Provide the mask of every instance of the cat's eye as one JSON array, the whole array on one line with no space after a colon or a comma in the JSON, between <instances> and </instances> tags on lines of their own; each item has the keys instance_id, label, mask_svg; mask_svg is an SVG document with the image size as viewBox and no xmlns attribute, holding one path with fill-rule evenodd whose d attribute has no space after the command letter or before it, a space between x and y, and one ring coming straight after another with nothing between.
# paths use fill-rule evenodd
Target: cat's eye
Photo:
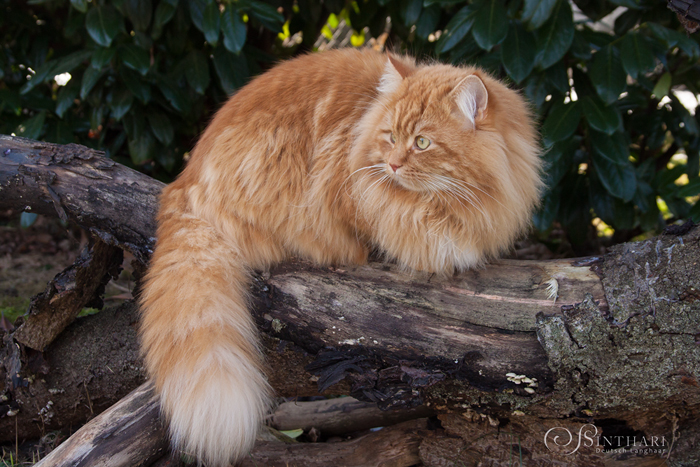
<instances>
[{"instance_id":1,"label":"cat's eye","mask_svg":"<svg viewBox=\"0 0 700 467\"><path fill-rule=\"evenodd\" d=\"M390 135L390 140L392 144L395 144L396 143L396 139L393 133L393 131Z\"/></svg>"},{"instance_id":2,"label":"cat's eye","mask_svg":"<svg viewBox=\"0 0 700 467\"><path fill-rule=\"evenodd\" d=\"M419 149L424 150L428 148L430 146L431 142L429 139L423 136L417 136L415 140L415 144Z\"/></svg>"}]
</instances>

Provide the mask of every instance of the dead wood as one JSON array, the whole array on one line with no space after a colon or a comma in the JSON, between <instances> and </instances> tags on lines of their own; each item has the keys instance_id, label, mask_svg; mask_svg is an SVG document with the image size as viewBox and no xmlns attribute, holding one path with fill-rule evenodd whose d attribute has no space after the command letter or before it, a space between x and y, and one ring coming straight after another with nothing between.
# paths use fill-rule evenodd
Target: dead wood
<instances>
[{"instance_id":1,"label":"dead wood","mask_svg":"<svg viewBox=\"0 0 700 467\"><path fill-rule=\"evenodd\" d=\"M428 417L434 415L435 411L423 406L410 409L381 411L374 403L360 401L351 397L343 397L321 400L304 402L296 401L286 402L278 406L271 416L269 422L270 426L278 430L287 430L302 429L307 433L313 428L324 437L337 436L378 427L385 427L409 420Z\"/></svg>"},{"instance_id":2,"label":"dead wood","mask_svg":"<svg viewBox=\"0 0 700 467\"><path fill-rule=\"evenodd\" d=\"M613 248L605 257L545 262L503 261L451 277L403 273L391 264L380 263L344 268L321 268L302 262L288 262L255 277L252 285L253 313L263 333L271 363L270 376L282 395L300 395L315 381L320 389L332 392L341 383L345 394L377 403L381 408L427 406L439 412L472 410L503 427L523 414L554 420L565 418L600 424L612 418L631 430L657 435L691 433L700 409L700 345L700 293L700 229L691 229ZM61 215L89 229L105 243L125 249L145 263L152 248L154 203L162 184L123 167L86 148L35 142L0 136L0 207ZM2 359L8 412L20 391L30 391L37 379L32 377L31 352L12 337L6 335ZM279 380L294 373L294 388ZM558 289L557 300L548 298L550 285ZM700 454L686 450L686 459L697 459Z\"/></svg>"}]
</instances>

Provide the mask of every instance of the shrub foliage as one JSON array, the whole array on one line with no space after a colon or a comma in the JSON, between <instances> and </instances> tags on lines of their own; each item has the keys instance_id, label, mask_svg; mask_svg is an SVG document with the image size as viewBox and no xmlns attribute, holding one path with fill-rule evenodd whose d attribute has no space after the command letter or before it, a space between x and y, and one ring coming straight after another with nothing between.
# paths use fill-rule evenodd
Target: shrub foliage
<instances>
[{"instance_id":1,"label":"shrub foliage","mask_svg":"<svg viewBox=\"0 0 700 467\"><path fill-rule=\"evenodd\" d=\"M0 32L0 132L60 143L75 142L106 151L108 155L167 181L176 175L186 154L216 108L235 90L280 59L315 49L320 38L350 30L348 43L357 46L388 31L387 45L393 49L457 64L476 64L524 91L540 121L548 187L534 224L543 233L554 225L563 227L574 244L595 233L590 224L595 217L627 236L657 230L669 221L691 218L700 223L699 119L680 102L678 95L697 95L700 87L700 47L696 36L688 36L664 1L650 0L478 0L469 3L451 0L265 0L32 0L25 2L1 0Z\"/></svg>"}]
</instances>

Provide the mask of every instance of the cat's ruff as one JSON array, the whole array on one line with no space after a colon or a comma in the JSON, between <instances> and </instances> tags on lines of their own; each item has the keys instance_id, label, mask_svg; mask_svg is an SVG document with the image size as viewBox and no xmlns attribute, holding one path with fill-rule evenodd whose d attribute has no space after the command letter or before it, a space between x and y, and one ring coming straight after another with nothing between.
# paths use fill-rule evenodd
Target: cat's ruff
<instances>
[{"instance_id":1,"label":"cat's ruff","mask_svg":"<svg viewBox=\"0 0 700 467\"><path fill-rule=\"evenodd\" d=\"M377 248L406 268L446 273L471 267L507 248L527 226L541 187L538 147L530 113L521 96L479 69L436 64L416 65L413 59L364 50L344 49L305 56L284 62L246 85L221 108L193 150L191 159L180 177L163 191L158 219L158 240L141 298L143 312L140 332L146 365L158 391L174 445L213 467L225 466L248 453L269 407L271 391L266 381L254 323L248 311L247 295L250 269L262 269L291 256L301 256L321 264L364 263L370 248Z\"/></svg>"}]
</instances>

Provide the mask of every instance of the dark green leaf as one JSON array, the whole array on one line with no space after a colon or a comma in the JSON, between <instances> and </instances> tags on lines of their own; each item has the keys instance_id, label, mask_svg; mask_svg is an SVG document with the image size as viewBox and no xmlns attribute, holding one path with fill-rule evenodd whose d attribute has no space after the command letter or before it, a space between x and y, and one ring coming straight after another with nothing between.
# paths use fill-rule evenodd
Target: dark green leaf
<instances>
[{"instance_id":1,"label":"dark green leaf","mask_svg":"<svg viewBox=\"0 0 700 467\"><path fill-rule=\"evenodd\" d=\"M187 113L190 109L190 103L185 93L174 83L170 80L166 79L163 77L158 77L158 88L164 96L173 107L176 110L180 113Z\"/></svg>"},{"instance_id":2,"label":"dark green leaf","mask_svg":"<svg viewBox=\"0 0 700 467\"><path fill-rule=\"evenodd\" d=\"M21 114L22 107L21 106L22 102L19 94L15 90L11 90L7 88L0 88L0 113L6 109L13 113L17 115Z\"/></svg>"},{"instance_id":3,"label":"dark green leaf","mask_svg":"<svg viewBox=\"0 0 700 467\"><path fill-rule=\"evenodd\" d=\"M643 14L639 11L633 10L628 10L623 13L615 19L614 27L614 31L617 36L621 36L627 32L632 28L638 24Z\"/></svg>"},{"instance_id":4,"label":"dark green leaf","mask_svg":"<svg viewBox=\"0 0 700 467\"><path fill-rule=\"evenodd\" d=\"M204 11L207 5L213 1L211 0L187 0L187 5L189 6L190 14L190 18L195 27L204 33L203 17L204 19Z\"/></svg>"},{"instance_id":5,"label":"dark green leaf","mask_svg":"<svg viewBox=\"0 0 700 467\"><path fill-rule=\"evenodd\" d=\"M245 83L248 77L248 67L243 53L236 55L226 51L226 49L220 47L215 49L213 58L214 66L222 88L227 94L231 94Z\"/></svg>"},{"instance_id":6,"label":"dark green leaf","mask_svg":"<svg viewBox=\"0 0 700 467\"><path fill-rule=\"evenodd\" d=\"M221 24L221 15L219 10L219 6L217 2L212 2L204 8L203 17L203 25L205 38L207 42L214 46L217 44L220 32ZM228 5L227 10L232 9L231 5Z\"/></svg>"},{"instance_id":7,"label":"dark green leaf","mask_svg":"<svg viewBox=\"0 0 700 467\"><path fill-rule=\"evenodd\" d=\"M574 38L574 32L573 15L568 1L564 0L558 0L551 16L545 25L535 31L538 52L537 57L537 61L542 69L546 69L559 61L564 56L571 46Z\"/></svg>"},{"instance_id":8,"label":"dark green leaf","mask_svg":"<svg viewBox=\"0 0 700 467\"><path fill-rule=\"evenodd\" d=\"M80 82L77 78L73 78L64 86L58 91L55 111L56 115L62 118L67 110L73 105L75 100L79 94L81 86Z\"/></svg>"},{"instance_id":9,"label":"dark green leaf","mask_svg":"<svg viewBox=\"0 0 700 467\"><path fill-rule=\"evenodd\" d=\"M700 201L696 201L692 208L690 209L688 217L692 220L697 224L700 224Z\"/></svg>"},{"instance_id":10,"label":"dark green leaf","mask_svg":"<svg viewBox=\"0 0 700 467\"><path fill-rule=\"evenodd\" d=\"M525 84L524 91L527 97L536 108L541 108L544 103L549 91L548 90L545 78L542 74L536 73L538 74L531 75L527 80Z\"/></svg>"},{"instance_id":11,"label":"dark green leaf","mask_svg":"<svg viewBox=\"0 0 700 467\"><path fill-rule=\"evenodd\" d=\"M144 104L148 103L150 101L151 95L150 85L140 79L139 75L126 68L122 68L120 72L123 82L133 95Z\"/></svg>"},{"instance_id":12,"label":"dark green leaf","mask_svg":"<svg viewBox=\"0 0 700 467\"><path fill-rule=\"evenodd\" d=\"M574 155L579 148L581 143L581 137L573 137L555 144L544 152L543 157L545 164L545 183L550 188L556 187L560 182L567 172L570 172L573 166Z\"/></svg>"},{"instance_id":13,"label":"dark green leaf","mask_svg":"<svg viewBox=\"0 0 700 467\"><path fill-rule=\"evenodd\" d=\"M150 56L147 51L133 44L132 44L119 47L119 54L122 61L126 66L138 72L143 76L147 73L150 67Z\"/></svg>"},{"instance_id":14,"label":"dark green leaf","mask_svg":"<svg viewBox=\"0 0 700 467\"><path fill-rule=\"evenodd\" d=\"M165 25L169 23L172 18L177 10L176 6L174 6L165 1L161 1L158 5L155 12L154 21L151 35L156 40L160 37L162 33L162 29Z\"/></svg>"},{"instance_id":15,"label":"dark green leaf","mask_svg":"<svg viewBox=\"0 0 700 467\"><path fill-rule=\"evenodd\" d=\"M68 121L60 120L51 120L47 126L47 130L45 140L51 142L58 144L68 144L74 141L73 127Z\"/></svg>"},{"instance_id":16,"label":"dark green leaf","mask_svg":"<svg viewBox=\"0 0 700 467\"><path fill-rule=\"evenodd\" d=\"M501 56L504 67L513 80L518 83L524 80L530 73L534 67L536 50L534 37L519 24L515 24L509 31L501 49Z\"/></svg>"},{"instance_id":17,"label":"dark green leaf","mask_svg":"<svg viewBox=\"0 0 700 467\"><path fill-rule=\"evenodd\" d=\"M249 3L252 16L268 29L273 32L281 32L284 18L272 5L255 0L251 0Z\"/></svg>"},{"instance_id":18,"label":"dark green leaf","mask_svg":"<svg viewBox=\"0 0 700 467\"><path fill-rule=\"evenodd\" d=\"M474 22L475 15L478 10L477 6L482 2L476 2L464 7L458 11L446 25L441 36L436 44L436 53L441 54L451 49L461 41L470 30Z\"/></svg>"},{"instance_id":19,"label":"dark green leaf","mask_svg":"<svg viewBox=\"0 0 700 467\"><path fill-rule=\"evenodd\" d=\"M552 109L544 122L542 129L546 144L550 145L555 142L565 140L571 136L575 131L579 123L581 116L581 107L578 102L571 102L567 104L558 104Z\"/></svg>"},{"instance_id":20,"label":"dark green leaf","mask_svg":"<svg viewBox=\"0 0 700 467\"><path fill-rule=\"evenodd\" d=\"M623 91L626 83L626 74L623 68L618 49L614 45L609 45L597 51L593 58L590 67L589 76L598 94L605 103L609 104L615 102Z\"/></svg>"},{"instance_id":21,"label":"dark green leaf","mask_svg":"<svg viewBox=\"0 0 700 467\"><path fill-rule=\"evenodd\" d=\"M404 25L409 26L414 25L417 21L421 13L423 0L407 0L404 2L402 2L403 8Z\"/></svg>"},{"instance_id":22,"label":"dark green leaf","mask_svg":"<svg viewBox=\"0 0 700 467\"><path fill-rule=\"evenodd\" d=\"M35 74L32 77L20 90L20 94L26 94L38 85L43 83L50 79L55 75L54 71L56 64L56 60L52 60L46 62L37 69Z\"/></svg>"},{"instance_id":23,"label":"dark green leaf","mask_svg":"<svg viewBox=\"0 0 700 467\"><path fill-rule=\"evenodd\" d=\"M648 22L647 25L654 35L666 43L667 47L672 47L677 46L691 58L697 58L700 54L700 45L692 39L686 36L686 34L664 27L657 23Z\"/></svg>"},{"instance_id":24,"label":"dark green leaf","mask_svg":"<svg viewBox=\"0 0 700 467\"><path fill-rule=\"evenodd\" d=\"M488 51L505 40L508 33L508 19L504 12L505 7L502 0L491 0L483 3L475 15L474 23L472 33L477 44L483 49Z\"/></svg>"},{"instance_id":25,"label":"dark green leaf","mask_svg":"<svg viewBox=\"0 0 700 467\"><path fill-rule=\"evenodd\" d=\"M152 160L156 149L156 142L150 131L144 129L138 139L129 139L128 147L132 162L137 165L143 164Z\"/></svg>"},{"instance_id":26,"label":"dark green leaf","mask_svg":"<svg viewBox=\"0 0 700 467\"><path fill-rule=\"evenodd\" d=\"M666 71L659 79L653 89L652 95L658 99L661 99L669 93L672 83L672 77L670 73Z\"/></svg>"},{"instance_id":27,"label":"dark green leaf","mask_svg":"<svg viewBox=\"0 0 700 467\"><path fill-rule=\"evenodd\" d=\"M123 19L120 13L114 7L109 6L94 6L88 12L86 16L86 28L91 38L99 45L105 47L109 47L116 36L123 28Z\"/></svg>"},{"instance_id":28,"label":"dark green leaf","mask_svg":"<svg viewBox=\"0 0 700 467\"><path fill-rule=\"evenodd\" d=\"M113 118L118 121L122 119L131 108L133 103L133 94L128 89L122 88L117 88L116 90L112 91L110 105L112 119Z\"/></svg>"},{"instance_id":29,"label":"dark green leaf","mask_svg":"<svg viewBox=\"0 0 700 467\"><path fill-rule=\"evenodd\" d=\"M82 13L86 13L88 8L87 0L70 0L71 5L77 10L81 12Z\"/></svg>"},{"instance_id":30,"label":"dark green leaf","mask_svg":"<svg viewBox=\"0 0 700 467\"><path fill-rule=\"evenodd\" d=\"M688 197L695 196L700 194L700 178L696 178L691 180L685 185L682 186L678 191L678 195L682 197Z\"/></svg>"},{"instance_id":31,"label":"dark green leaf","mask_svg":"<svg viewBox=\"0 0 700 467\"><path fill-rule=\"evenodd\" d=\"M81 51L75 52L57 60L55 67L52 72L55 76L56 75L63 73L72 71L78 66L92 56L92 52L88 50Z\"/></svg>"},{"instance_id":32,"label":"dark green leaf","mask_svg":"<svg viewBox=\"0 0 700 467\"><path fill-rule=\"evenodd\" d=\"M201 52L193 49L188 55L186 59L186 67L185 72L187 80L191 87L199 94L203 94L209 85L210 77L207 57ZM157 132L156 135L158 137Z\"/></svg>"},{"instance_id":33,"label":"dark green leaf","mask_svg":"<svg viewBox=\"0 0 700 467\"><path fill-rule=\"evenodd\" d=\"M82 100L85 100L90 92L94 87L102 76L104 75L105 71L97 70L91 67L87 67L83 75L80 92L80 96Z\"/></svg>"},{"instance_id":34,"label":"dark green leaf","mask_svg":"<svg viewBox=\"0 0 700 467\"><path fill-rule=\"evenodd\" d=\"M573 42L570 49L572 55L576 58L582 60L589 60L592 56L592 47L589 41L579 32L575 30Z\"/></svg>"},{"instance_id":35,"label":"dark green leaf","mask_svg":"<svg viewBox=\"0 0 700 467\"><path fill-rule=\"evenodd\" d=\"M105 48L99 47L93 51L91 61L91 66L96 69L100 69L106 65L111 61L114 56L116 52L116 47Z\"/></svg>"},{"instance_id":36,"label":"dark green leaf","mask_svg":"<svg viewBox=\"0 0 700 467\"><path fill-rule=\"evenodd\" d=\"M620 165L612 162L605 158L600 157L599 153L594 152L592 158L594 167L599 178L608 193L615 197L623 200L627 202L632 200L635 194L637 187L636 173L631 164Z\"/></svg>"},{"instance_id":37,"label":"dark green leaf","mask_svg":"<svg viewBox=\"0 0 700 467\"><path fill-rule=\"evenodd\" d=\"M632 78L636 79L638 75L647 71L653 68L655 64L654 56L647 42L647 38L635 31L631 31L624 36L621 43L621 49L622 63L625 70Z\"/></svg>"},{"instance_id":38,"label":"dark green leaf","mask_svg":"<svg viewBox=\"0 0 700 467\"><path fill-rule=\"evenodd\" d=\"M612 163L620 165L629 165L629 148L624 136L622 133L616 133L609 135L592 130L590 133L590 140L594 154Z\"/></svg>"},{"instance_id":39,"label":"dark green leaf","mask_svg":"<svg viewBox=\"0 0 700 467\"><path fill-rule=\"evenodd\" d=\"M610 3L605 0L574 0L574 4L589 18L594 21L597 21L608 15L616 7L611 3Z\"/></svg>"},{"instance_id":40,"label":"dark green leaf","mask_svg":"<svg viewBox=\"0 0 700 467\"><path fill-rule=\"evenodd\" d=\"M529 29L531 30L540 28L549 18L558 0L525 0L522 16L522 21L528 23Z\"/></svg>"},{"instance_id":41,"label":"dark green leaf","mask_svg":"<svg viewBox=\"0 0 700 467\"><path fill-rule=\"evenodd\" d=\"M155 111L151 111L147 116L151 129L158 140L166 146L172 143L174 135L174 130L169 118L161 112Z\"/></svg>"},{"instance_id":42,"label":"dark green leaf","mask_svg":"<svg viewBox=\"0 0 700 467\"><path fill-rule=\"evenodd\" d=\"M581 99L584 114L590 126L596 130L606 133L607 135L611 135L617 131L620 127L622 122L620 114L614 106L607 106L596 96L589 96Z\"/></svg>"},{"instance_id":43,"label":"dark green leaf","mask_svg":"<svg viewBox=\"0 0 700 467\"><path fill-rule=\"evenodd\" d=\"M43 132L43 128L46 115L46 111L41 111L18 126L15 132L18 136L36 140L39 139Z\"/></svg>"},{"instance_id":44,"label":"dark green leaf","mask_svg":"<svg viewBox=\"0 0 700 467\"><path fill-rule=\"evenodd\" d=\"M242 20L239 12L231 6L228 6L224 12L223 17L222 26L224 37L224 46L230 51L237 54L241 51L246 39L246 25Z\"/></svg>"},{"instance_id":45,"label":"dark green leaf","mask_svg":"<svg viewBox=\"0 0 700 467\"><path fill-rule=\"evenodd\" d=\"M441 15L441 9L434 5L429 7L424 8L416 24L416 35L424 40L428 38L431 33L435 32Z\"/></svg>"},{"instance_id":46,"label":"dark green leaf","mask_svg":"<svg viewBox=\"0 0 700 467\"><path fill-rule=\"evenodd\" d=\"M552 191L548 191L542 199L540 206L536 213L533 216L533 223L536 229L542 232L548 229L555 219L560 207L561 196L560 191L562 190L558 188Z\"/></svg>"},{"instance_id":47,"label":"dark green leaf","mask_svg":"<svg viewBox=\"0 0 700 467\"><path fill-rule=\"evenodd\" d=\"M151 0L122 0L124 1L123 5L127 15L136 31L145 31L150 24L152 16L152 4Z\"/></svg>"}]
</instances>

